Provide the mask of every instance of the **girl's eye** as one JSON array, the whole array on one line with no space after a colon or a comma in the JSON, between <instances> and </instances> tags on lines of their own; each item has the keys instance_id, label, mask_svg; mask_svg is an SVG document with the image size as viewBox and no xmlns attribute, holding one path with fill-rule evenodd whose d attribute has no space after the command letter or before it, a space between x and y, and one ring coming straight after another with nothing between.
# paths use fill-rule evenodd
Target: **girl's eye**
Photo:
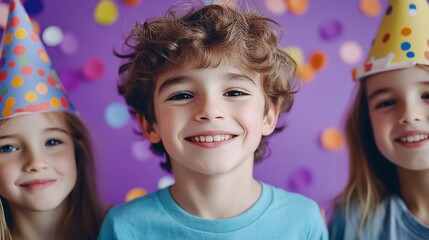
<instances>
[{"instance_id":1,"label":"girl's eye","mask_svg":"<svg viewBox=\"0 0 429 240\"><path fill-rule=\"evenodd\" d=\"M51 139L49 140L45 143L45 146L55 146L61 144L61 142L59 140Z\"/></svg>"},{"instance_id":2,"label":"girl's eye","mask_svg":"<svg viewBox=\"0 0 429 240\"><path fill-rule=\"evenodd\" d=\"M380 103L377 106L376 104L376 109L384 108L389 107L395 104L397 102L394 100L386 100L388 101L384 101Z\"/></svg>"},{"instance_id":3,"label":"girl's eye","mask_svg":"<svg viewBox=\"0 0 429 240\"><path fill-rule=\"evenodd\" d=\"M230 90L232 91L228 91L223 95L226 96L232 97L241 96L248 95L248 94L238 90Z\"/></svg>"},{"instance_id":4,"label":"girl's eye","mask_svg":"<svg viewBox=\"0 0 429 240\"><path fill-rule=\"evenodd\" d=\"M3 145L5 146L1 146L0 149L0 153L8 153L13 152L18 150L17 148L11 145Z\"/></svg>"},{"instance_id":5,"label":"girl's eye","mask_svg":"<svg viewBox=\"0 0 429 240\"><path fill-rule=\"evenodd\" d=\"M171 97L170 96L167 100L171 101L171 100L175 101L173 100L180 100L191 99L194 97L190 94L185 92L180 93L176 94Z\"/></svg>"}]
</instances>

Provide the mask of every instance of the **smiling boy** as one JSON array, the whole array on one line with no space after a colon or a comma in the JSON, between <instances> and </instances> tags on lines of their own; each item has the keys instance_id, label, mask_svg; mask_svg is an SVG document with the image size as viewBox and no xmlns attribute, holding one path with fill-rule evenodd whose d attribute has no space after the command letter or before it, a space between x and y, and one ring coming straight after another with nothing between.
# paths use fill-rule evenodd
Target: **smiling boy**
<instances>
[{"instance_id":1,"label":"smiling boy","mask_svg":"<svg viewBox=\"0 0 429 240\"><path fill-rule=\"evenodd\" d=\"M293 101L294 83L292 79L296 63L279 47L274 25L279 26L275 21L249 11L243 12L216 5L193 9L183 15L177 14L172 7L166 17L135 25L127 40L131 52L117 55L127 61L120 68L122 79L119 89L134 113L144 137L152 143L151 149L158 154L165 154L167 160L161 166L175 175L175 182L172 186L111 209L105 219L99 239L327 239L327 231L315 202L303 196L288 192L257 180L253 176L253 164L263 159L268 135L283 129L277 126L278 114L289 111Z\"/></svg>"}]
</instances>

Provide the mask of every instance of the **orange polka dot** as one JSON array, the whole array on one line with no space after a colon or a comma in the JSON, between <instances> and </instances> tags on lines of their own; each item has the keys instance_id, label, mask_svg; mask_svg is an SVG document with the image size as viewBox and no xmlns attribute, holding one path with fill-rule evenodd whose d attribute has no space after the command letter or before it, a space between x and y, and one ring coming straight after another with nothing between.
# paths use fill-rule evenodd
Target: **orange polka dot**
<instances>
[{"instance_id":1,"label":"orange polka dot","mask_svg":"<svg viewBox=\"0 0 429 240\"><path fill-rule=\"evenodd\" d=\"M25 47L21 45L18 45L14 47L13 52L17 55L21 55L25 54L26 50L26 48Z\"/></svg>"},{"instance_id":2,"label":"orange polka dot","mask_svg":"<svg viewBox=\"0 0 429 240\"><path fill-rule=\"evenodd\" d=\"M411 34L412 30L411 29L406 27L407 28L403 28L401 31L401 34L404 36L409 36Z\"/></svg>"},{"instance_id":3,"label":"orange polka dot","mask_svg":"<svg viewBox=\"0 0 429 240\"><path fill-rule=\"evenodd\" d=\"M10 68L12 68L16 66L16 62L14 61L10 61L8 65L9 65Z\"/></svg>"},{"instance_id":4,"label":"orange polka dot","mask_svg":"<svg viewBox=\"0 0 429 240\"><path fill-rule=\"evenodd\" d=\"M20 76L15 76L12 80L11 85L16 88L17 88L23 85L24 81L24 79Z\"/></svg>"},{"instance_id":5,"label":"orange polka dot","mask_svg":"<svg viewBox=\"0 0 429 240\"><path fill-rule=\"evenodd\" d=\"M52 76L48 76L47 79L48 83L53 86L56 86L56 82L54 78Z\"/></svg>"},{"instance_id":6,"label":"orange polka dot","mask_svg":"<svg viewBox=\"0 0 429 240\"><path fill-rule=\"evenodd\" d=\"M15 2L11 2L9 6L9 12L13 11L14 10L16 6Z\"/></svg>"},{"instance_id":7,"label":"orange polka dot","mask_svg":"<svg viewBox=\"0 0 429 240\"><path fill-rule=\"evenodd\" d=\"M11 33L7 33L4 38L4 44L5 46L9 45L12 41L13 39L13 35Z\"/></svg>"},{"instance_id":8,"label":"orange polka dot","mask_svg":"<svg viewBox=\"0 0 429 240\"><path fill-rule=\"evenodd\" d=\"M44 70L40 69L38 71L38 75L43 77L45 74Z\"/></svg>"},{"instance_id":9,"label":"orange polka dot","mask_svg":"<svg viewBox=\"0 0 429 240\"><path fill-rule=\"evenodd\" d=\"M4 81L7 77L8 74L7 71L4 70L0 72L0 81Z\"/></svg>"},{"instance_id":10,"label":"orange polka dot","mask_svg":"<svg viewBox=\"0 0 429 240\"><path fill-rule=\"evenodd\" d=\"M14 16L10 21L10 26L14 27L19 25L21 21L19 17L18 16Z\"/></svg>"},{"instance_id":11,"label":"orange polka dot","mask_svg":"<svg viewBox=\"0 0 429 240\"><path fill-rule=\"evenodd\" d=\"M309 61L312 68L317 71L317 70L321 70L326 64L326 57L325 53L318 51L319 52L314 52L311 56Z\"/></svg>"},{"instance_id":12,"label":"orange polka dot","mask_svg":"<svg viewBox=\"0 0 429 240\"><path fill-rule=\"evenodd\" d=\"M41 49L39 49L39 56L42 61L46 63L50 62L49 61L49 59L45 51Z\"/></svg>"},{"instance_id":13,"label":"orange polka dot","mask_svg":"<svg viewBox=\"0 0 429 240\"><path fill-rule=\"evenodd\" d=\"M24 66L21 70L22 74L25 74L23 75L28 76L32 74L33 72L33 68L30 66Z\"/></svg>"},{"instance_id":14,"label":"orange polka dot","mask_svg":"<svg viewBox=\"0 0 429 240\"><path fill-rule=\"evenodd\" d=\"M5 104L7 108L12 108L15 104L15 99L12 97L8 97L10 98L6 99Z\"/></svg>"}]
</instances>

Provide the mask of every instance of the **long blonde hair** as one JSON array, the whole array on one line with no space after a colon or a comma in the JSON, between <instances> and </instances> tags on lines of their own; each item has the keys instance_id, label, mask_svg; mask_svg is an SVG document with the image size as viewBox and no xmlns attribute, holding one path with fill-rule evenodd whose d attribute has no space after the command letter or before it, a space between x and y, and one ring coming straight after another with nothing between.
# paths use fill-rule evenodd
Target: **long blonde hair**
<instances>
[{"instance_id":1,"label":"long blonde hair","mask_svg":"<svg viewBox=\"0 0 429 240\"><path fill-rule=\"evenodd\" d=\"M62 112L52 112L57 116L63 119L67 127L70 131L73 140L75 151L75 155L77 170L77 181L75 186L67 198L68 207L62 218L63 222L58 225L63 229L57 229L57 235L64 239L73 239L92 240L97 238L102 219L102 212L98 200L95 179L95 170L93 153L90 139L90 135L82 120L76 115L72 113ZM0 198L3 203L3 207L0 206L0 240L11 240L10 225L12 220L9 207L5 198ZM3 118L0 122L0 127L9 120Z\"/></svg>"},{"instance_id":2,"label":"long blonde hair","mask_svg":"<svg viewBox=\"0 0 429 240\"><path fill-rule=\"evenodd\" d=\"M347 217L351 207L358 206L362 213L359 225L359 231L363 228L368 221L378 204L390 196L396 195L400 195L400 188L396 170L396 166L386 159L378 149L374 138L373 131L369 116L368 105L365 88L367 79L362 79L359 84L352 107L348 114L346 122L346 134L350 159L349 176L348 182L344 190L338 197L336 203L336 208L345 208ZM423 65L416 66L429 71L429 66Z\"/></svg>"}]
</instances>

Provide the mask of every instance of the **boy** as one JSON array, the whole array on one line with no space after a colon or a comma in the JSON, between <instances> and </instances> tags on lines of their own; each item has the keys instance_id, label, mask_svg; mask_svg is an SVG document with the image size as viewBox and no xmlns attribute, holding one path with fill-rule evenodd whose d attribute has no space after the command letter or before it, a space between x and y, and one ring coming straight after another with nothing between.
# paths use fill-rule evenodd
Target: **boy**
<instances>
[{"instance_id":1,"label":"boy","mask_svg":"<svg viewBox=\"0 0 429 240\"><path fill-rule=\"evenodd\" d=\"M175 183L171 186L112 209L103 224L99 239L303 239L327 239L327 231L315 202L301 195L290 193L253 179L253 164L263 158L267 136L282 129L277 127L278 114L289 111L292 104L294 91L292 79L295 68L293 60L280 49L273 25L279 26L275 21L250 12L242 12L216 5L210 5L199 9L193 9L181 17L171 9L166 17L135 25L127 41L131 53L116 55L128 61L118 69L123 76L118 90L125 98L136 117L143 135L152 143L151 149L158 154L166 154L167 161L161 167L175 174Z\"/></svg>"}]
</instances>

